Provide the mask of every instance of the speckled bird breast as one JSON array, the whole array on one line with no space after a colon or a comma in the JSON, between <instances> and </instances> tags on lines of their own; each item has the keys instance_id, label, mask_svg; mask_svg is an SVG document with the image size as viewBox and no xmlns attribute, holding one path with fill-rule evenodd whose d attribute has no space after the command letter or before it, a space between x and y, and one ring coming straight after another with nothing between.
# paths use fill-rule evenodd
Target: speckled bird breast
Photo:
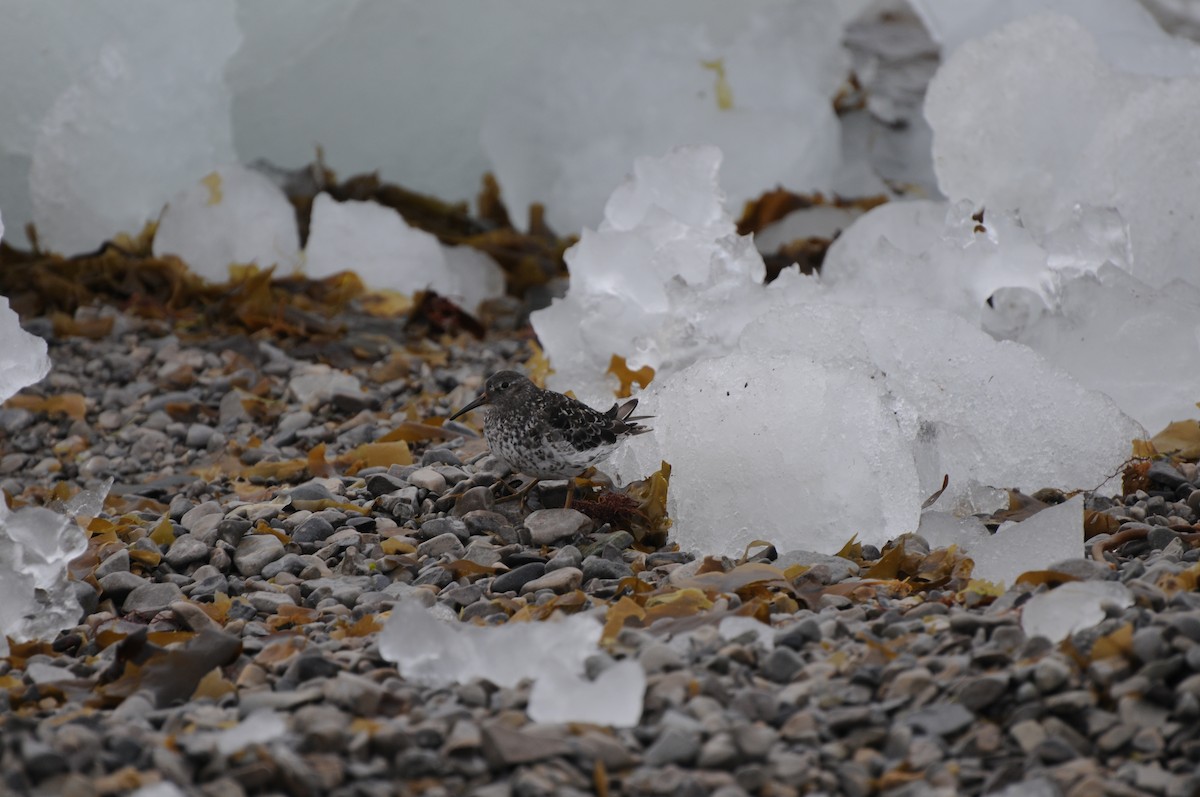
<instances>
[{"instance_id":1,"label":"speckled bird breast","mask_svg":"<svg viewBox=\"0 0 1200 797\"><path fill-rule=\"evenodd\" d=\"M562 479L576 476L606 458L616 448L615 444L606 444L581 450L576 448L559 433L529 417L519 418L497 411L489 412L485 424L484 433L491 453L502 459L516 472L540 479Z\"/></svg>"}]
</instances>

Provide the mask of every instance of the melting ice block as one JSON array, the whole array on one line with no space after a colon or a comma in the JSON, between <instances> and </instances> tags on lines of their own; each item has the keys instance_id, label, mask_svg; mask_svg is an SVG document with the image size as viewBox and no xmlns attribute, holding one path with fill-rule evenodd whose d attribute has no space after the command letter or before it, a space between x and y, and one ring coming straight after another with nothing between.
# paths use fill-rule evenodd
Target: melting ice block
<instances>
[{"instance_id":1,"label":"melting ice block","mask_svg":"<svg viewBox=\"0 0 1200 797\"><path fill-rule=\"evenodd\" d=\"M299 239L294 210L284 193L264 175L237 165L228 165L218 169L172 197L161 217L153 243L154 255L172 254L181 258L195 272L206 279L219 282L228 279L230 265L255 263L262 268L277 266L279 275L287 275L299 266Z\"/></svg>"},{"instance_id":2,"label":"melting ice block","mask_svg":"<svg viewBox=\"0 0 1200 797\"><path fill-rule=\"evenodd\" d=\"M1057 643L1078 631L1094 626L1106 617L1105 606L1110 605L1124 609L1134 604L1133 597L1128 588L1120 582L1102 581L1068 582L1047 592L1033 596L1023 607L1021 622L1027 637L1041 636Z\"/></svg>"},{"instance_id":3,"label":"melting ice block","mask_svg":"<svg viewBox=\"0 0 1200 797\"><path fill-rule=\"evenodd\" d=\"M646 684L646 674L641 664L632 660L623 660L606 669L593 682L560 666L550 666L534 681L529 698L527 713L532 720L541 723L558 723L581 722L618 727L635 727L640 721Z\"/></svg>"},{"instance_id":4,"label":"melting ice block","mask_svg":"<svg viewBox=\"0 0 1200 797\"><path fill-rule=\"evenodd\" d=\"M725 28L698 22L691 5L680 15L690 21L647 26L631 24L624 33L605 36L552 36L539 42L540 60L507 91L496 94L481 136L511 211L522 214L532 201L544 203L550 225L563 232L576 232L598 215L609 192L621 181L631 159L660 152L679 144L714 143L728 154L726 185L736 206L780 182L796 190L829 188L840 164L839 126L831 100L847 74L848 58L840 43L845 13L856 13L862 5L810 2L762 4Z\"/></svg>"},{"instance_id":5,"label":"melting ice block","mask_svg":"<svg viewBox=\"0 0 1200 797\"><path fill-rule=\"evenodd\" d=\"M0 500L0 656L8 653L7 637L20 641L48 638L62 630L73 627L79 621L80 605L69 585L68 563L86 550L87 538L72 517L39 507L26 507L13 512Z\"/></svg>"},{"instance_id":6,"label":"melting ice block","mask_svg":"<svg viewBox=\"0 0 1200 797\"><path fill-rule=\"evenodd\" d=\"M118 232L138 232L174 193L222 163L234 162L230 94L224 79L225 66L240 44L233 0L218 0L201 5L179 4L165 10L146 2L123 3L98 16L114 16L119 22L103 21L94 28L87 23L87 2L71 2L63 13L67 23L96 37L108 33L99 49L85 48L93 56L72 77L37 124L29 175L34 217L42 246L69 254L93 249Z\"/></svg>"},{"instance_id":7,"label":"melting ice block","mask_svg":"<svg viewBox=\"0 0 1200 797\"><path fill-rule=\"evenodd\" d=\"M1058 14L1043 14L1016 21L979 39L966 42L945 61L928 88L925 113L934 132L933 155L940 188L951 199L966 198L991 210L1016 209L1034 232L1053 229L1069 217L1077 203L1114 208L1128 224L1132 250L1131 274L1155 288L1177 278L1200 284L1192 254L1200 250L1200 227L1190 209L1197 205L1198 191L1192 165L1200 160L1200 139L1189 133L1200 125L1200 47L1162 35L1148 45L1143 26L1131 34L1115 25L1099 40L1075 19Z\"/></svg>"},{"instance_id":8,"label":"melting ice block","mask_svg":"<svg viewBox=\"0 0 1200 797\"><path fill-rule=\"evenodd\" d=\"M1181 280L1157 289L1128 274L1133 257L1125 223L1112 209L1075 207L1066 223L1037 235L1010 212L987 210L979 224L970 203L891 202L861 217L829 248L821 276L835 295L861 302L874 302L915 310L931 306L951 311L998 338L1014 340L1030 347L1088 387L1108 394L1123 410L1154 432L1174 420L1194 417L1200 382L1188 375L1200 372L1200 289Z\"/></svg>"},{"instance_id":9,"label":"melting ice block","mask_svg":"<svg viewBox=\"0 0 1200 797\"><path fill-rule=\"evenodd\" d=\"M464 249L443 247L435 236L410 226L395 210L373 202L346 201L340 203L322 191L314 200L309 238L305 251L305 271L310 277L321 278L345 270L354 270L370 287L395 290L407 294L429 289L460 302L469 312L474 312L480 301L503 294L505 283L500 268L482 253Z\"/></svg>"},{"instance_id":10,"label":"melting ice block","mask_svg":"<svg viewBox=\"0 0 1200 797\"><path fill-rule=\"evenodd\" d=\"M716 179L722 155L716 147L675 148L661 158L638 158L632 176L612 194L598 230L584 230L580 242L565 253L572 280L567 295L530 317L555 371L549 386L560 391L571 389L581 400L600 404L612 399L612 385L603 377L613 354L622 355L633 369L648 365L661 374L676 371L700 359L731 351L743 327L764 308L769 294L761 286L766 267L749 237L738 236Z\"/></svg>"},{"instance_id":11,"label":"melting ice block","mask_svg":"<svg viewBox=\"0 0 1200 797\"><path fill-rule=\"evenodd\" d=\"M944 473L951 477L941 505L969 511L980 486L1093 488L1102 484L1128 456L1130 440L1145 433L1103 396L1086 390L1023 346L994 340L956 316L932 309L921 313L832 303L819 300L777 305L746 330L733 353L703 361L653 382L640 398L655 413L654 431L629 442L614 460L619 475L628 480L653 470L661 459L675 464L668 503L681 546L734 555L755 538L769 540L781 549L800 548L833 554L856 532L861 542L877 544L917 528L921 501L940 487ZM1059 558L1079 555L1082 536Z\"/></svg>"},{"instance_id":12,"label":"melting ice block","mask_svg":"<svg viewBox=\"0 0 1200 797\"><path fill-rule=\"evenodd\" d=\"M1044 569L1054 562L1081 557L1083 553L1083 497L1078 495L1060 505L1048 508L1019 523L1005 523L989 538L968 543L964 547L975 563L972 577L1012 586L1018 576L1027 571Z\"/></svg>"},{"instance_id":13,"label":"melting ice block","mask_svg":"<svg viewBox=\"0 0 1200 797\"><path fill-rule=\"evenodd\" d=\"M639 663L618 664L591 683L581 677L586 659L595 654L602 629L598 620L588 615L572 615L555 621L516 623L495 627L483 627L462 623L441 621L415 602L398 603L380 636L380 654L395 664L404 678L436 687L481 678L501 686L514 686L526 678L534 681L529 708L531 717L538 721L583 722L633 726L639 720L646 678Z\"/></svg>"},{"instance_id":14,"label":"melting ice block","mask_svg":"<svg viewBox=\"0 0 1200 797\"><path fill-rule=\"evenodd\" d=\"M50 364L45 341L21 329L19 317L10 307L7 297L0 296L0 365L0 402L5 401L21 389L39 381L49 372ZM0 238L4 233L4 225L0 220Z\"/></svg>"}]
</instances>

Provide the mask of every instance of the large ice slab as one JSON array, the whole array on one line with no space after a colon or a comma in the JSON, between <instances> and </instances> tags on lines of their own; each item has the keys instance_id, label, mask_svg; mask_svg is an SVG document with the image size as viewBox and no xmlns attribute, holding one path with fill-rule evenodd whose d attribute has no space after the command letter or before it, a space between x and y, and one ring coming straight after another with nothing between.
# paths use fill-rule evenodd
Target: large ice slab
<instances>
[{"instance_id":1,"label":"large ice slab","mask_svg":"<svg viewBox=\"0 0 1200 797\"><path fill-rule=\"evenodd\" d=\"M914 310L932 306L952 312L1000 339L1011 339L1029 346L1089 388L1106 393L1127 413L1154 432L1174 420L1194 417L1200 382L1188 375L1200 372L1200 289L1181 280L1157 289L1128 274L1134 258L1126 224L1113 209L1076 206L1061 226L1037 234L1012 212L984 210L981 223L970 202L893 202L875 209L852 224L828 250L821 276L837 295Z\"/></svg>"},{"instance_id":2,"label":"large ice slab","mask_svg":"<svg viewBox=\"0 0 1200 797\"><path fill-rule=\"evenodd\" d=\"M921 500L939 488L944 474L951 478L941 506L970 511L981 486L1099 488L1129 455L1131 439L1145 432L1102 395L1086 390L1024 346L994 340L959 317L931 308L917 314L905 310L845 304L810 295L794 306L776 306L745 330L737 349L654 381L641 399L655 413L654 431L629 442L616 463L623 479L650 472L663 459L674 464L669 507L683 547L734 554L754 539L766 539L782 549L797 548L833 553L855 532L861 541L877 544L918 527Z\"/></svg>"},{"instance_id":3,"label":"large ice slab","mask_svg":"<svg viewBox=\"0 0 1200 797\"><path fill-rule=\"evenodd\" d=\"M431 612L414 602L402 602L396 606L379 637L380 655L396 664L402 677L425 685L440 686L482 678L500 686L514 686L526 679L534 681L529 704L529 715L538 722L590 722L622 726L635 726L640 718L646 674L637 662L619 663L591 682L581 677L586 659L597 653L602 627L597 619L588 615L574 615L545 622L514 622L492 628L436 619Z\"/></svg>"},{"instance_id":4,"label":"large ice slab","mask_svg":"<svg viewBox=\"0 0 1200 797\"><path fill-rule=\"evenodd\" d=\"M1094 626L1105 618L1107 606L1123 609L1133 605L1134 599L1128 587L1119 582L1099 581L1068 582L1051 590L1034 596L1022 608L1021 626L1028 637L1041 636L1057 643L1078 631Z\"/></svg>"},{"instance_id":5,"label":"large ice slab","mask_svg":"<svg viewBox=\"0 0 1200 797\"><path fill-rule=\"evenodd\" d=\"M1005 523L988 539L964 546L975 563L972 577L1011 586L1023 572L1045 569L1054 562L1081 557L1084 553L1083 496L1078 495L1060 505L1048 508L1019 523Z\"/></svg>"},{"instance_id":6,"label":"large ice slab","mask_svg":"<svg viewBox=\"0 0 1200 797\"><path fill-rule=\"evenodd\" d=\"M1200 230L1190 210L1198 201L1194 164L1200 160L1200 139L1187 133L1200 124L1200 47L1171 39L1172 55L1140 69L1134 61L1162 54L1162 47L1141 47L1141 40L1114 31L1099 40L1074 18L1057 14L1043 14L1019 20L958 48L935 75L927 93L926 116L934 130L933 155L940 188L951 199L965 198L993 210L1016 209L1035 234L1055 228L1069 218L1076 204L1115 208L1128 225L1132 249L1131 274L1155 288L1177 278L1200 284L1192 254L1200 248Z\"/></svg>"},{"instance_id":7,"label":"large ice slab","mask_svg":"<svg viewBox=\"0 0 1200 797\"><path fill-rule=\"evenodd\" d=\"M456 300L472 313L482 300L504 294L504 274L495 263L481 253L466 249L444 247L434 235L410 226L394 209L372 202L348 201L340 203L322 191L313 203L309 240L306 245L304 271L309 277L320 278L346 270L355 271L369 287L394 290L409 294L429 289Z\"/></svg>"},{"instance_id":8,"label":"large ice slab","mask_svg":"<svg viewBox=\"0 0 1200 797\"><path fill-rule=\"evenodd\" d=\"M540 42L540 61L509 90L495 97L481 136L509 206L519 220L530 202L544 202L550 226L569 233L591 224L635 157L657 154L676 145L710 143L721 147L727 157L725 185L734 207L779 183L796 190L830 189L840 166L840 129L830 101L847 74L848 58L840 43L846 9L831 3L807 1L772 5L748 12L744 30L732 36L689 12L680 21L657 26L631 25L620 34L603 37L565 36Z\"/></svg>"},{"instance_id":9,"label":"large ice slab","mask_svg":"<svg viewBox=\"0 0 1200 797\"><path fill-rule=\"evenodd\" d=\"M262 174L237 165L228 165L217 169L172 197L162 215L155 236L153 246L155 255L173 254L183 259L193 271L212 282L228 279L230 265L255 264L262 268L278 266L280 275L287 275L298 267L300 258L298 233L294 208L280 189Z\"/></svg>"},{"instance_id":10,"label":"large ice slab","mask_svg":"<svg viewBox=\"0 0 1200 797\"><path fill-rule=\"evenodd\" d=\"M138 232L174 193L219 165L234 161L230 110L231 96L224 80L225 64L241 43L233 0L219 0L201 5L173 5L167 14L157 5L143 0L106 8L102 15L111 15L116 22L106 22L93 31L81 21L89 18L88 2L66 2L54 25L76 27L91 37L104 30L110 34L98 48L84 48L91 55L38 121L31 154L30 181L34 218L43 247L70 254L93 249L118 232Z\"/></svg>"}]
</instances>

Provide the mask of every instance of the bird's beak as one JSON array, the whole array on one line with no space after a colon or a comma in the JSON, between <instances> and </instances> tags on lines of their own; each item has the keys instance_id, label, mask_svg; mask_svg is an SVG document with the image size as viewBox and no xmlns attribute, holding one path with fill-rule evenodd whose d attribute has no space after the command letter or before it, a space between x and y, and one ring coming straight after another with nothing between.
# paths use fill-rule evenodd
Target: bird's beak
<instances>
[{"instance_id":1,"label":"bird's beak","mask_svg":"<svg viewBox=\"0 0 1200 797\"><path fill-rule=\"evenodd\" d=\"M489 398L486 391L479 396L447 419L452 421L476 408L489 402Z\"/></svg>"}]
</instances>

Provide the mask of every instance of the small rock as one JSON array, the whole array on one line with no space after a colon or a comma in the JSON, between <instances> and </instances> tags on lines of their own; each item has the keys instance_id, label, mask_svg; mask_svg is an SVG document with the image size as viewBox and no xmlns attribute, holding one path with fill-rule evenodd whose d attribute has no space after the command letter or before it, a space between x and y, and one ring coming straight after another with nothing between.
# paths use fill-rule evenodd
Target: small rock
<instances>
[{"instance_id":1,"label":"small rock","mask_svg":"<svg viewBox=\"0 0 1200 797\"><path fill-rule=\"evenodd\" d=\"M454 559L461 558L466 549L457 535L451 532L447 532L419 544L416 550L418 557L425 558L430 557L435 558L449 553Z\"/></svg>"},{"instance_id":2,"label":"small rock","mask_svg":"<svg viewBox=\"0 0 1200 797\"><path fill-rule=\"evenodd\" d=\"M404 488L407 482L387 473L377 473L367 477L365 484L367 489L374 497L378 497L389 494Z\"/></svg>"},{"instance_id":3,"label":"small rock","mask_svg":"<svg viewBox=\"0 0 1200 797\"><path fill-rule=\"evenodd\" d=\"M623 561L616 561L593 555L586 558L583 562L582 572L585 582L594 579L619 579L632 576L633 572L630 566ZM567 546L573 549L574 546Z\"/></svg>"},{"instance_id":4,"label":"small rock","mask_svg":"<svg viewBox=\"0 0 1200 797\"><path fill-rule=\"evenodd\" d=\"M544 575L528 582L520 590L520 594L525 594L543 589L548 589L559 594L578 589L582 581L583 575L580 569L572 567L565 567L560 569L548 572Z\"/></svg>"},{"instance_id":5,"label":"small rock","mask_svg":"<svg viewBox=\"0 0 1200 797\"><path fill-rule=\"evenodd\" d=\"M149 583L143 578L126 570L111 573L98 580L103 596L111 599L119 605L133 590Z\"/></svg>"},{"instance_id":6,"label":"small rock","mask_svg":"<svg viewBox=\"0 0 1200 797\"><path fill-rule=\"evenodd\" d=\"M471 535L466 524L463 520L452 517L441 517L427 520L423 523L418 531L418 537L424 541L448 533L452 534L464 543L468 541Z\"/></svg>"},{"instance_id":7,"label":"small rock","mask_svg":"<svg viewBox=\"0 0 1200 797\"><path fill-rule=\"evenodd\" d=\"M775 646L762 665L764 676L777 683L790 683L799 671L803 669L804 663L800 657L790 646Z\"/></svg>"},{"instance_id":8,"label":"small rock","mask_svg":"<svg viewBox=\"0 0 1200 797\"><path fill-rule=\"evenodd\" d=\"M546 568L544 563L532 562L520 566L512 570L497 576L492 581L491 590L494 595L508 592L518 592L528 583L544 575Z\"/></svg>"},{"instance_id":9,"label":"small rock","mask_svg":"<svg viewBox=\"0 0 1200 797\"><path fill-rule=\"evenodd\" d=\"M660 767L670 764L688 765L697 757L701 749L700 736L697 732L677 727L667 727L645 753L644 758L645 766Z\"/></svg>"},{"instance_id":10,"label":"small rock","mask_svg":"<svg viewBox=\"0 0 1200 797\"><path fill-rule=\"evenodd\" d=\"M524 521L524 525L529 531L532 542L536 545L551 545L562 540L572 539L593 527L591 519L574 509L543 509L532 512Z\"/></svg>"},{"instance_id":11,"label":"small rock","mask_svg":"<svg viewBox=\"0 0 1200 797\"><path fill-rule=\"evenodd\" d=\"M272 534L255 534L243 538L239 544L234 554L233 561L239 573L243 576L258 575L264 566L282 556L284 552L284 544Z\"/></svg>"},{"instance_id":12,"label":"small rock","mask_svg":"<svg viewBox=\"0 0 1200 797\"><path fill-rule=\"evenodd\" d=\"M811 567L823 566L823 583L837 583L851 577L857 576L860 571L859 565L845 558L804 550L793 550L781 554L773 564L780 569L785 569L794 565L801 565Z\"/></svg>"},{"instance_id":13,"label":"small rock","mask_svg":"<svg viewBox=\"0 0 1200 797\"><path fill-rule=\"evenodd\" d=\"M279 592L257 591L246 594L246 598L255 609L266 614L276 614L281 606L288 605L296 605L295 600L286 593Z\"/></svg>"},{"instance_id":14,"label":"small rock","mask_svg":"<svg viewBox=\"0 0 1200 797\"><path fill-rule=\"evenodd\" d=\"M334 532L334 527L328 520L318 514L313 514L303 521L292 533L292 541L298 543L311 543L322 542L329 538ZM311 551L311 547L302 550Z\"/></svg>"},{"instance_id":15,"label":"small rock","mask_svg":"<svg viewBox=\"0 0 1200 797\"><path fill-rule=\"evenodd\" d=\"M571 567L578 568L582 562L582 555L578 549L572 545L567 545L557 551L546 564L546 570L551 571L567 567ZM587 579L586 572L583 578Z\"/></svg>"},{"instance_id":16,"label":"small rock","mask_svg":"<svg viewBox=\"0 0 1200 797\"><path fill-rule=\"evenodd\" d=\"M505 723L497 721L484 725L481 730L482 747L487 760L493 769L502 769L569 754L571 748L565 738L547 737L530 734Z\"/></svg>"},{"instance_id":17,"label":"small rock","mask_svg":"<svg viewBox=\"0 0 1200 797\"><path fill-rule=\"evenodd\" d=\"M451 514L459 518L473 511L493 511L495 506L495 498L491 489L487 487L480 486L469 489L457 498Z\"/></svg>"},{"instance_id":18,"label":"small rock","mask_svg":"<svg viewBox=\"0 0 1200 797\"><path fill-rule=\"evenodd\" d=\"M822 636L820 625L814 618L810 617L781 629L775 635L775 646L784 646L798 651L804 649L808 644L820 643Z\"/></svg>"},{"instance_id":19,"label":"small rock","mask_svg":"<svg viewBox=\"0 0 1200 797\"><path fill-rule=\"evenodd\" d=\"M171 582L151 582L142 584L129 593L122 604L122 612L128 613L155 614L166 609L174 602L183 597L179 586Z\"/></svg>"},{"instance_id":20,"label":"small rock","mask_svg":"<svg viewBox=\"0 0 1200 797\"><path fill-rule=\"evenodd\" d=\"M191 534L186 534L178 537L171 545L164 558L169 566L178 571L195 562L207 560L209 555L209 547L202 541Z\"/></svg>"},{"instance_id":21,"label":"small rock","mask_svg":"<svg viewBox=\"0 0 1200 797\"><path fill-rule=\"evenodd\" d=\"M428 467L422 467L412 473L408 476L408 483L419 488L424 489L439 495L445 491L447 487L447 483L445 477L432 468Z\"/></svg>"},{"instance_id":22,"label":"small rock","mask_svg":"<svg viewBox=\"0 0 1200 797\"><path fill-rule=\"evenodd\" d=\"M130 558L127 549L121 548L102 561L96 568L94 572L95 579L99 580L113 573L122 572L129 572L130 568Z\"/></svg>"},{"instance_id":23,"label":"small rock","mask_svg":"<svg viewBox=\"0 0 1200 797\"><path fill-rule=\"evenodd\" d=\"M977 712L990 705L1007 692L1009 678L1005 675L988 675L968 679L961 684L957 690L959 702L972 711Z\"/></svg>"}]
</instances>

